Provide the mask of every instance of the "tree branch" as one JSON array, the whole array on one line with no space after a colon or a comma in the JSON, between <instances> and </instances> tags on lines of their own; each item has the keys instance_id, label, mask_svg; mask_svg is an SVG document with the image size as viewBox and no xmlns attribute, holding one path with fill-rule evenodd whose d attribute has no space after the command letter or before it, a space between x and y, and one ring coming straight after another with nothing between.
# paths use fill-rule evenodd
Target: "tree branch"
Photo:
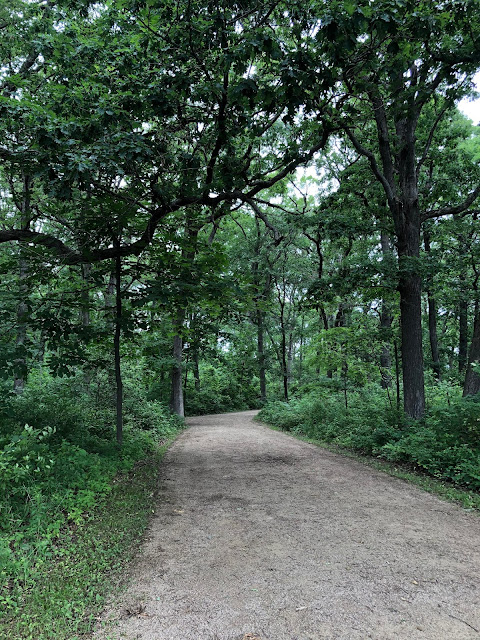
<instances>
[{"instance_id":1,"label":"tree branch","mask_svg":"<svg viewBox=\"0 0 480 640\"><path fill-rule=\"evenodd\" d=\"M374 155L371 151L364 147L360 143L349 127L343 127L357 152L365 157L369 160L371 168L378 181L382 184L388 199L390 205L394 208L395 200L395 195L388 181L379 168Z\"/></svg>"},{"instance_id":2,"label":"tree branch","mask_svg":"<svg viewBox=\"0 0 480 640\"><path fill-rule=\"evenodd\" d=\"M430 130L428 138L422 155L420 159L417 164L416 169L417 179L419 174L420 169L423 165L426 159L432 143L435 132L440 121L445 113L451 106L449 103L445 103L444 107L440 111L435 120Z\"/></svg>"},{"instance_id":3,"label":"tree branch","mask_svg":"<svg viewBox=\"0 0 480 640\"><path fill-rule=\"evenodd\" d=\"M152 213L143 232L139 239L129 244L101 249L85 249L80 252L73 249L57 238L51 235L33 231L27 231L19 229L5 230L0 230L0 243L15 241L30 243L43 246L49 249L67 264L77 264L83 262L96 262L114 258L118 256L124 257L132 255L138 256L152 241L157 227L162 219L184 207L197 204L214 208L224 202L233 202L238 201L247 202L263 189L267 189L275 184L292 172L296 167L311 160L315 154L324 147L328 139L330 131L324 128L320 141L307 152L291 161L280 171L270 178L253 183L244 191L237 189L212 196L207 193L197 196L187 196L179 198L169 203L161 203ZM225 215L226 211L221 213L218 217Z\"/></svg>"},{"instance_id":4,"label":"tree branch","mask_svg":"<svg viewBox=\"0 0 480 640\"><path fill-rule=\"evenodd\" d=\"M465 212L476 199L480 194L480 185L478 185L472 193L468 196L464 202L458 205L452 206L430 211L425 212L422 217L422 221L447 215L456 215Z\"/></svg>"},{"instance_id":5,"label":"tree branch","mask_svg":"<svg viewBox=\"0 0 480 640\"><path fill-rule=\"evenodd\" d=\"M275 226L271 223L267 217L261 210L254 201L250 199L246 199L245 201L252 209L257 217L261 219L264 223L267 228L271 230L274 235L275 246L278 246L283 238L283 237Z\"/></svg>"}]
</instances>

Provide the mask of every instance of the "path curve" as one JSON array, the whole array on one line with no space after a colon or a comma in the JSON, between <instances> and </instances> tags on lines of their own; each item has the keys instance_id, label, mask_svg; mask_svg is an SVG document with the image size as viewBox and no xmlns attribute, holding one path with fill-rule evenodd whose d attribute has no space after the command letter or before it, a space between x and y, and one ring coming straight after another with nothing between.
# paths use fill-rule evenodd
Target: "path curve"
<instances>
[{"instance_id":1,"label":"path curve","mask_svg":"<svg viewBox=\"0 0 480 640\"><path fill-rule=\"evenodd\" d=\"M162 466L158 506L141 553L131 568L131 582L124 596L105 613L103 623L95 635L96 639L161 640L396 640L467 640L480 637L480 518L401 481L370 468L357 461L317 448L253 422L254 412L189 418L190 428L182 434L166 454Z\"/></svg>"}]
</instances>

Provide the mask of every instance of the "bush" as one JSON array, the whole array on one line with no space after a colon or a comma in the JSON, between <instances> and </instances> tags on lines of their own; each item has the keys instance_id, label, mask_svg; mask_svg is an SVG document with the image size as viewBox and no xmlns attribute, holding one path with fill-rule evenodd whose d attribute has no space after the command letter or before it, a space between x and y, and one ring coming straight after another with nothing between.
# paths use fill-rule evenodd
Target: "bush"
<instances>
[{"instance_id":1,"label":"bush","mask_svg":"<svg viewBox=\"0 0 480 640\"><path fill-rule=\"evenodd\" d=\"M87 385L82 375L67 379L55 379L40 372L33 376L23 395L9 397L2 408L0 439L0 609L8 614L20 607L23 596L35 579L36 569L55 555L57 541L61 533L83 525L90 513L111 490L113 478L118 472L131 469L135 462L153 451L157 443L174 434L183 422L171 414L160 403L147 400L135 381L126 386L124 443L120 451L115 442L114 412L108 402L108 394L97 393L97 389L104 389L105 374Z\"/></svg>"},{"instance_id":2,"label":"bush","mask_svg":"<svg viewBox=\"0 0 480 640\"><path fill-rule=\"evenodd\" d=\"M185 396L185 411L187 415L200 415L244 410L252 408L258 408L259 404L258 395L258 380L254 379L247 382L238 378L225 368L208 365L203 367L201 372L202 386L199 391L192 387L187 388Z\"/></svg>"}]
</instances>

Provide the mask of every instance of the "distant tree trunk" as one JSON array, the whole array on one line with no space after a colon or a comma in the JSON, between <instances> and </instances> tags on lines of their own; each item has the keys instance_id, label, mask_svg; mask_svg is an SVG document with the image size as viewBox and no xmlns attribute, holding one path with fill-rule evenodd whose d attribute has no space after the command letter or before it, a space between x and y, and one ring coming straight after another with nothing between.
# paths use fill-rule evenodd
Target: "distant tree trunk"
<instances>
[{"instance_id":1,"label":"distant tree trunk","mask_svg":"<svg viewBox=\"0 0 480 640\"><path fill-rule=\"evenodd\" d=\"M302 314L301 321L300 341L299 350L299 366L298 377L299 381L302 381L303 375L303 356L304 334L304 317Z\"/></svg>"},{"instance_id":2,"label":"distant tree trunk","mask_svg":"<svg viewBox=\"0 0 480 640\"><path fill-rule=\"evenodd\" d=\"M84 328L90 326L90 306L89 283L90 276L91 270L91 265L87 263L82 263L81 268L81 273L83 286L81 292L81 299L80 322Z\"/></svg>"},{"instance_id":3,"label":"distant tree trunk","mask_svg":"<svg viewBox=\"0 0 480 640\"><path fill-rule=\"evenodd\" d=\"M199 367L199 357L198 348L195 348L194 352L193 353L193 367L194 381L194 385L196 392L200 391L201 385Z\"/></svg>"},{"instance_id":4,"label":"distant tree trunk","mask_svg":"<svg viewBox=\"0 0 480 640\"><path fill-rule=\"evenodd\" d=\"M465 369L467 363L468 351L468 304L466 300L461 300L459 306L459 343L458 364L459 372L462 373Z\"/></svg>"},{"instance_id":5,"label":"distant tree trunk","mask_svg":"<svg viewBox=\"0 0 480 640\"><path fill-rule=\"evenodd\" d=\"M474 370L472 365L480 362L480 313L478 300L476 302L475 307L474 324L472 341L470 346L468 358L468 363L463 391L463 397L475 395L480 391L480 376Z\"/></svg>"},{"instance_id":6,"label":"distant tree trunk","mask_svg":"<svg viewBox=\"0 0 480 640\"><path fill-rule=\"evenodd\" d=\"M396 398L397 408L399 411L401 402L400 385L400 366L398 348L397 344L397 340L395 338L394 345L395 366L396 382Z\"/></svg>"},{"instance_id":7,"label":"distant tree trunk","mask_svg":"<svg viewBox=\"0 0 480 640\"><path fill-rule=\"evenodd\" d=\"M339 306L335 319L334 326L337 327L345 327L346 323L345 308L343 303L340 303Z\"/></svg>"},{"instance_id":8,"label":"distant tree trunk","mask_svg":"<svg viewBox=\"0 0 480 640\"><path fill-rule=\"evenodd\" d=\"M432 367L436 378L440 380L441 373L440 360L438 344L437 319L437 307L435 299L431 289L432 283L432 278L429 278L427 288L428 310L429 337L431 350L432 362ZM426 253L430 253L431 246L430 243L430 233L426 228L423 233L424 239L424 245Z\"/></svg>"},{"instance_id":9,"label":"distant tree trunk","mask_svg":"<svg viewBox=\"0 0 480 640\"><path fill-rule=\"evenodd\" d=\"M381 378L381 386L385 389L390 388L392 383L391 366L391 355L389 346L384 340L381 350L380 356ZM389 333L393 322L393 316L391 312L391 309L387 302L383 299L381 304L380 327L382 333ZM383 230L380 237L382 254L384 259L392 254L392 246L390 237Z\"/></svg>"},{"instance_id":10,"label":"distant tree trunk","mask_svg":"<svg viewBox=\"0 0 480 640\"><path fill-rule=\"evenodd\" d=\"M171 395L170 406L172 411L180 417L184 417L184 398L182 380L183 336L183 331L186 315L187 302L184 300L179 302L173 319L174 336L173 341L173 364L171 370ZM191 272L197 251L197 241L200 228L195 220L191 211L187 215L185 223L185 239L189 241L182 249L181 255L185 270L181 273L180 278L189 281L191 277Z\"/></svg>"},{"instance_id":11,"label":"distant tree trunk","mask_svg":"<svg viewBox=\"0 0 480 640\"><path fill-rule=\"evenodd\" d=\"M280 316L281 338L281 358L282 372L283 384L284 400L288 402L289 396L288 390L289 386L288 374L287 353L287 341L286 337L285 316L285 302L280 300L280 309L281 311Z\"/></svg>"},{"instance_id":12,"label":"distant tree trunk","mask_svg":"<svg viewBox=\"0 0 480 640\"><path fill-rule=\"evenodd\" d=\"M122 312L121 281L121 257L118 255L115 259L115 307L116 311L115 316L115 331L114 342L115 364L116 394L116 436L117 444L121 447L123 439L123 384L121 370L121 361L120 346L121 334Z\"/></svg>"},{"instance_id":13,"label":"distant tree trunk","mask_svg":"<svg viewBox=\"0 0 480 640\"><path fill-rule=\"evenodd\" d=\"M267 399L266 372L264 340L264 314L261 310L257 308L257 344L258 366L259 373L260 395L260 400L262 404L265 404Z\"/></svg>"},{"instance_id":14,"label":"distant tree trunk","mask_svg":"<svg viewBox=\"0 0 480 640\"><path fill-rule=\"evenodd\" d=\"M390 348L385 342L382 346L380 355L381 377L381 386L385 389L390 388L392 383L391 366L391 357ZM393 317L388 306L385 302L382 302L382 308L380 318L380 325L381 329L389 330L392 327Z\"/></svg>"},{"instance_id":15,"label":"distant tree trunk","mask_svg":"<svg viewBox=\"0 0 480 640\"><path fill-rule=\"evenodd\" d=\"M174 334L173 343L173 363L171 371L171 397L170 406L172 411L180 417L184 417L184 401L182 379L182 368L183 342L182 333L184 318L184 314L183 310L179 309L173 319Z\"/></svg>"},{"instance_id":16,"label":"distant tree trunk","mask_svg":"<svg viewBox=\"0 0 480 640\"><path fill-rule=\"evenodd\" d=\"M17 307L16 320L16 346L18 357L15 358L14 365L14 392L19 395L23 393L25 386L27 376L28 368L26 353L26 346L28 315L28 263L25 252L25 248L21 245L19 251L18 278L20 299ZM31 188L32 184L31 179L28 175L23 175L23 194L20 206L21 220L21 225L22 229L29 229L31 220Z\"/></svg>"},{"instance_id":17,"label":"distant tree trunk","mask_svg":"<svg viewBox=\"0 0 480 640\"><path fill-rule=\"evenodd\" d=\"M19 273L19 286L20 300L17 307L16 322L16 347L18 355L14 363L15 374L14 381L14 392L20 396L24 391L27 374L27 360L25 352L25 347L27 332L28 306L27 298L28 296L28 288L26 282L28 275L28 269L27 262L23 257L23 248L20 246Z\"/></svg>"},{"instance_id":18,"label":"distant tree trunk","mask_svg":"<svg viewBox=\"0 0 480 640\"><path fill-rule=\"evenodd\" d=\"M294 358L293 343L293 335L292 331L289 335L288 343L287 362L287 376L289 385L291 384L293 372L293 362Z\"/></svg>"},{"instance_id":19,"label":"distant tree trunk","mask_svg":"<svg viewBox=\"0 0 480 640\"><path fill-rule=\"evenodd\" d=\"M256 291L255 303L256 307L255 316L255 320L257 327L257 358L259 379L260 395L260 400L261 404L265 404L267 400L266 365L265 347L264 343L265 333L264 320L265 322L265 313L261 303L265 301L271 288L272 277L269 271L264 278L260 272L259 265L261 250L261 232L258 217L255 220L256 227L255 260L252 265L253 280Z\"/></svg>"},{"instance_id":20,"label":"distant tree trunk","mask_svg":"<svg viewBox=\"0 0 480 640\"><path fill-rule=\"evenodd\" d=\"M43 330L40 332L39 341L39 346L37 356L37 360L40 364L44 362L46 343L45 333Z\"/></svg>"},{"instance_id":21,"label":"distant tree trunk","mask_svg":"<svg viewBox=\"0 0 480 640\"><path fill-rule=\"evenodd\" d=\"M429 334L432 359L432 367L436 378L440 380L441 374L441 370L438 344L437 323L437 312L436 301L430 290L427 290L428 306Z\"/></svg>"},{"instance_id":22,"label":"distant tree trunk","mask_svg":"<svg viewBox=\"0 0 480 640\"><path fill-rule=\"evenodd\" d=\"M114 306L115 308L114 298L116 287L116 283L115 270L114 268L110 274L109 281L106 288L104 298L105 303L104 305L104 309L106 316L106 323L108 327L114 327Z\"/></svg>"}]
</instances>

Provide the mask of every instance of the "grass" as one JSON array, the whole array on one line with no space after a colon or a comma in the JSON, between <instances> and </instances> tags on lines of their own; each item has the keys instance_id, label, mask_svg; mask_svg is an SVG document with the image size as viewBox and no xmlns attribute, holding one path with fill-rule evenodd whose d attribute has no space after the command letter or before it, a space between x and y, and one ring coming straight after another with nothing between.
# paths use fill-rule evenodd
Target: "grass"
<instances>
[{"instance_id":1,"label":"grass","mask_svg":"<svg viewBox=\"0 0 480 640\"><path fill-rule=\"evenodd\" d=\"M173 435L148 458L137 463L131 471L117 475L112 492L92 512L83 525L63 531L50 555L36 568L35 583L26 596L24 605L14 619L6 620L0 624L0 639L7 640L80 640L90 635L107 595L121 584L122 570L135 553L151 516L156 495L159 463L174 437Z\"/></svg>"},{"instance_id":2,"label":"grass","mask_svg":"<svg viewBox=\"0 0 480 640\"><path fill-rule=\"evenodd\" d=\"M450 483L437 480L408 466L390 462L380 458L364 455L331 443L291 432L287 433L292 437L325 449L337 454L357 460L371 467L412 484L447 501L456 503L469 511L480 512L480 494L454 485ZM270 428L277 431L286 432L279 427L257 420Z\"/></svg>"}]
</instances>

